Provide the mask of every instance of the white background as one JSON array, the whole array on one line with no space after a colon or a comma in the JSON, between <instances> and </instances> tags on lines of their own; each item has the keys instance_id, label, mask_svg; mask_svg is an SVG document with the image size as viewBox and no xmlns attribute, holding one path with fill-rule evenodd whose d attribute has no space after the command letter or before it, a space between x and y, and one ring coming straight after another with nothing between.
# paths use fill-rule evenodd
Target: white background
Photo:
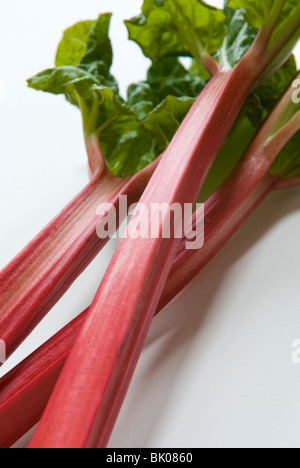
<instances>
[{"instance_id":1,"label":"white background","mask_svg":"<svg viewBox=\"0 0 300 468\"><path fill-rule=\"evenodd\" d=\"M111 447L161 447L242 448L251 447L274 448L300 448L299 426L300 414L300 367L291 362L292 342L300 336L299 324L300 298L299 278L300 270L299 232L300 228L299 189L270 196L235 237L177 300L155 319L136 373L111 441ZM120 81L124 93L128 83L144 78L147 62L134 43L129 43L121 19L137 15L142 0L53 0L47 3L36 0L0 3L0 100L5 86L5 102L0 102L0 141L1 169L0 173L1 227L0 267L4 266L88 181L79 111L65 103L64 97L56 97L26 89L26 78L53 65L56 47L63 30L79 20L96 18L99 12L113 11L112 37L115 50L113 72ZM1 376L91 303L116 244L110 244L88 269L36 330L1 370Z\"/></svg>"}]
</instances>

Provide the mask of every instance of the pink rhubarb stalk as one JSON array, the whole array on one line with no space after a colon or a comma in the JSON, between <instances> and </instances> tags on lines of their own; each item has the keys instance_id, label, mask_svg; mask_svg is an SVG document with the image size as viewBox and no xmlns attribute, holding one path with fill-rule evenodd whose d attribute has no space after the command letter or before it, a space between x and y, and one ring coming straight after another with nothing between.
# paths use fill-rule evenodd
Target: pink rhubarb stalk
<instances>
[{"instance_id":1,"label":"pink rhubarb stalk","mask_svg":"<svg viewBox=\"0 0 300 468\"><path fill-rule=\"evenodd\" d=\"M300 184L299 178L284 180L270 175L269 169L284 144L288 141L299 125L299 116L297 116L273 137L269 138L273 128L277 121L285 110L285 103L290 102L288 93L251 145L240 163L230 176L216 192L205 203L205 244L201 250L185 250L185 240L183 239L175 259L158 307L157 313L180 292L223 246L228 241L262 201L272 190L287 188ZM40 418L73 344L86 317L88 312L86 311L77 318L51 339L2 379L0 386L0 447L6 447L11 445L34 425L38 422Z\"/></svg>"},{"instance_id":2,"label":"pink rhubarb stalk","mask_svg":"<svg viewBox=\"0 0 300 468\"><path fill-rule=\"evenodd\" d=\"M0 388L0 448L9 448L39 421L41 416L50 397L66 359L83 322L86 313L82 313L81 315L58 333L1 379Z\"/></svg>"},{"instance_id":3,"label":"pink rhubarb stalk","mask_svg":"<svg viewBox=\"0 0 300 468\"><path fill-rule=\"evenodd\" d=\"M101 239L97 237L96 228L101 219L96 213L97 208L102 202L111 203L118 211L120 195L127 195L130 204L137 201L158 164L158 160L136 175L130 178L124 179L113 176L101 161L101 156L95 141L93 151L89 151L90 168L92 154L92 166L95 174L91 181L83 191L5 268L0 272L0 338L6 342L7 356L11 354L63 295L104 246L108 239ZM96 166L96 157L98 161Z\"/></svg>"},{"instance_id":4,"label":"pink rhubarb stalk","mask_svg":"<svg viewBox=\"0 0 300 468\"><path fill-rule=\"evenodd\" d=\"M103 244L96 236L95 209L97 203L115 201L118 194L132 194L132 202L138 201L148 178L156 163L142 174L135 176L132 181L116 179L107 174L104 161L99 151L97 139L88 142L89 168L94 177L90 185L52 222L5 268L0 273L0 339L6 340L7 356L11 354L66 291L99 251ZM207 169L212 161L215 150L220 147L251 89L261 81L264 76L270 74L286 60L289 54L286 48L300 26L300 16L295 14L287 28L284 24L278 28L284 28L280 35L272 33L284 1L280 0L268 25L263 27L253 45L234 70L223 70L217 62L207 54L202 57L204 66L215 76L213 85L204 91L206 98L198 100L197 107L200 101L206 102L208 107L198 107L203 114L199 121L199 131L206 143L199 147L199 151L204 148L210 159ZM220 109L215 108L213 117L205 122L206 115L214 105L220 104ZM217 87L220 92L220 100L215 99ZM210 97L209 92L215 88ZM180 147L177 151L182 155ZM202 181L206 171L202 175Z\"/></svg>"},{"instance_id":5,"label":"pink rhubarb stalk","mask_svg":"<svg viewBox=\"0 0 300 468\"><path fill-rule=\"evenodd\" d=\"M34 448L67 448L106 447L126 393L170 271L180 241L174 237L164 240L161 234L159 238L135 239L126 236L122 239L99 289L80 333L63 370L30 446ZM169 207L175 204L194 203L211 166L257 77L254 65L247 54L233 70L218 72L211 80L194 105L170 144L141 199L141 203L149 214L153 203L168 203ZM127 229L138 230L139 220L134 215ZM165 219L160 223L160 233L163 232ZM150 221L144 211L145 223ZM88 380L88 392L84 391Z\"/></svg>"},{"instance_id":6,"label":"pink rhubarb stalk","mask_svg":"<svg viewBox=\"0 0 300 468\"><path fill-rule=\"evenodd\" d=\"M1 379L0 386L0 447L8 448L39 422L63 367L87 315L88 310L79 315L79 316ZM278 181L271 176L267 174L260 184L260 190L255 190L255 194L251 195L251 202L247 203L248 211L238 210L239 216L235 217L236 224L231 225L230 234L221 227L215 230L206 222L205 234L207 245L211 244L209 232L214 232L214 237L218 238L214 250L210 249L206 255L206 242L203 248L201 258L190 257L190 251L185 250L185 262L181 249L176 257L158 308L157 313L161 311L164 305L176 297L186 284L204 268L210 258L214 256L228 241L235 232L248 218L255 209L271 191L278 188L283 189L300 185L300 179L295 179L283 181ZM212 223L216 221L213 210L216 205L212 201L214 197L205 202L205 211ZM176 274L180 265L181 269L181 275ZM233 212L229 202L228 206L229 212Z\"/></svg>"}]
</instances>

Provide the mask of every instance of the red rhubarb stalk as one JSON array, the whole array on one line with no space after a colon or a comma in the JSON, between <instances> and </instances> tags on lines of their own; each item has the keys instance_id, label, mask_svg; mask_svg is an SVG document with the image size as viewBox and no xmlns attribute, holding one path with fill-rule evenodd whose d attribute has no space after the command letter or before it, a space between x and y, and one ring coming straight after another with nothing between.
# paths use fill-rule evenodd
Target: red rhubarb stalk
<instances>
[{"instance_id":1,"label":"red rhubarb stalk","mask_svg":"<svg viewBox=\"0 0 300 468\"><path fill-rule=\"evenodd\" d=\"M95 132L105 129L109 121L94 129L97 113L93 109L90 116L85 108L84 98L80 99L85 125L85 132L89 136L94 135L96 143L96 152L93 144L88 142L89 165L92 173L99 171L90 185L46 228L0 274L0 338L6 341L7 353L8 357L67 290L73 282L99 251L104 243L96 237L97 220L95 214L97 202L117 202L117 196L121 194L130 194L133 202L138 201L147 179L155 164L144 173L134 177L133 181L116 179L100 173L106 166L98 150L98 137ZM203 64L215 77L214 84L204 91L206 97L197 102L196 109L200 101L207 103L198 108L203 115L199 117L199 133L203 140L198 151L204 153L200 182L204 179L216 152L224 140L251 89L260 81L265 72L269 74L277 68L286 60L290 53L285 50L285 45L290 43L300 25L299 7L295 7L295 14L287 25L283 21L281 35L272 33L284 1L276 1L269 23L263 27L252 48L233 70L222 69L207 52L201 58ZM220 107L214 109L213 116L209 116L211 109L215 105ZM177 150L182 158L184 146ZM36 80L31 80L31 86L37 86ZM109 15L104 15L102 21L106 22ZM216 91L221 93L218 101ZM95 36L90 44L93 48Z\"/></svg>"},{"instance_id":2,"label":"red rhubarb stalk","mask_svg":"<svg viewBox=\"0 0 300 468\"><path fill-rule=\"evenodd\" d=\"M159 225L160 238L135 239L125 236L120 243L90 309L86 320L59 379L30 447L55 447L66 448L105 447L107 443L130 382L171 267L179 242L175 237L164 240L161 236L166 218ZM176 203L195 203L212 163L241 108L241 104L249 93L253 83L250 70L244 66L225 72L220 72L211 80L194 105L169 146L158 168L151 179L140 201L149 214L153 203L168 203L169 207ZM135 213L129 223L128 230L137 228ZM141 222L150 222L145 211ZM88 378L88 393L83 391ZM224 114L234 119L224 119Z\"/></svg>"},{"instance_id":3,"label":"red rhubarb stalk","mask_svg":"<svg viewBox=\"0 0 300 468\"><path fill-rule=\"evenodd\" d=\"M87 315L87 311L85 311L54 336L1 379L0 386L0 446L7 449L39 422L63 367ZM192 274L197 275L213 255L211 249L206 256L206 243L203 248L202 258L197 265L196 259L190 257L189 253L186 249L186 262L184 262L181 254L176 257L168 280L158 308L157 313L161 311L164 304L175 298L192 277ZM261 190L254 191L257 198L251 196L253 205L249 204L249 211L245 213L239 210L240 218L236 218L236 225L231 227L231 236L235 233L235 229L242 225L255 209L274 188L286 189L300 185L300 179L295 179L283 181L284 187L267 173L260 186ZM217 232L224 233L224 237L220 234L218 247L214 248L216 253L229 240L230 236L220 226ZM205 211L211 220L216 220L213 214L209 216L213 205L210 199L205 204ZM208 231L210 226L206 223L206 242L209 243ZM180 276L175 273L179 263L182 269ZM193 262L190 269L189 262Z\"/></svg>"},{"instance_id":4,"label":"red rhubarb stalk","mask_svg":"<svg viewBox=\"0 0 300 468\"><path fill-rule=\"evenodd\" d=\"M179 239L163 239L162 234L167 216L160 224L160 238L134 239L127 235L122 239L99 289L80 333L65 365L30 447L39 448L106 447L139 357L179 245ZM169 207L176 203L195 203L209 169L227 134L241 107L241 103L252 87L254 78L250 59L246 56L235 69L225 72L218 72L212 79L194 105L170 144L141 199L141 203L150 214L153 203L168 203ZM299 127L299 115L296 126L294 119L292 129L284 127L280 140L283 147ZM145 211L141 219L134 214L128 228L136 230L141 222L150 222ZM267 134L273 136L279 124L276 111L275 117L266 124ZM291 101L291 91L278 108L286 110ZM275 149L274 142L271 137L270 151ZM89 391L84 391L87 379Z\"/></svg>"},{"instance_id":5,"label":"red rhubarb stalk","mask_svg":"<svg viewBox=\"0 0 300 468\"><path fill-rule=\"evenodd\" d=\"M213 256L220 250L264 199L272 190L287 188L300 184L299 178L284 179L272 176L269 172L270 167L282 147L294 132L296 127L295 119L270 140L269 136L272 131L272 127L285 111L283 103L289 102L289 93L273 114L247 151L241 162L231 175L216 192L205 203L205 244L201 250L186 250L186 244L183 238L175 259L157 310L157 313L180 292L193 277L199 273ZM87 310L51 339L2 379L0 386L0 446L5 447L12 445L20 437L39 421L48 400L71 348L87 315Z\"/></svg>"},{"instance_id":6,"label":"red rhubarb stalk","mask_svg":"<svg viewBox=\"0 0 300 468\"><path fill-rule=\"evenodd\" d=\"M94 258L107 241L98 239L96 228L100 220L96 215L96 208L101 202L114 203L117 208L120 194L127 195L130 204L138 201L158 162L157 160L132 178L122 179L113 176L103 163L98 143L94 139L87 145L90 170L95 170L96 174L89 185L5 268L0 272L0 336L5 343L8 358L57 302ZM223 120L222 130L213 143L216 152L220 148L252 86L254 80L241 66L241 73L239 68L226 72L219 72L213 86L216 96L228 82L246 82L236 94L237 83L228 92L228 102L232 102L229 120L225 121L219 114L218 119ZM202 94L207 96L207 106L211 105L212 96L205 89ZM209 166L201 179L204 180ZM209 130L213 134L213 127Z\"/></svg>"},{"instance_id":7,"label":"red rhubarb stalk","mask_svg":"<svg viewBox=\"0 0 300 468\"><path fill-rule=\"evenodd\" d=\"M0 273L0 338L6 342L7 356L11 354L56 303L106 244L109 238L101 239L97 236L96 227L101 221L101 217L96 214L97 207L103 202L110 203L117 209L117 220L119 220L119 196L127 195L130 204L138 200L158 163L158 159L142 171L131 178L118 178L112 175L106 167L98 171L86 188L5 268ZM90 154L96 154L96 145Z\"/></svg>"},{"instance_id":8,"label":"red rhubarb stalk","mask_svg":"<svg viewBox=\"0 0 300 468\"><path fill-rule=\"evenodd\" d=\"M85 314L83 313L58 333L1 379L0 414L0 444L1 448L9 448L39 421L43 411L52 392L66 359L82 325Z\"/></svg>"}]
</instances>

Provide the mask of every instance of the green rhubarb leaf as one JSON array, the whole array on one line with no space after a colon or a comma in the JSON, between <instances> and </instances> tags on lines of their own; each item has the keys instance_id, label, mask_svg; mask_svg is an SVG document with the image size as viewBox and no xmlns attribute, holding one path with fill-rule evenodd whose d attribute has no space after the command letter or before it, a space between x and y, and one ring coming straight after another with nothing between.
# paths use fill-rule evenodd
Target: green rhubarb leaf
<instances>
[{"instance_id":1,"label":"green rhubarb leaf","mask_svg":"<svg viewBox=\"0 0 300 468\"><path fill-rule=\"evenodd\" d=\"M139 120L145 120L150 112L155 109L154 115L158 118L162 110L170 109L172 105L180 112L169 113L169 125L170 129L174 128L174 115L176 115L176 120L181 122L189 109L202 90L205 85L205 81L196 73L192 74L188 72L178 59L174 58L166 58L155 64L150 67L147 74L147 81L137 83L130 86L128 90L128 99L127 104L137 113ZM167 142L170 134L173 136L173 130L167 131ZM174 101L170 98L178 98ZM189 102L188 106L183 104ZM151 122L154 120L152 115Z\"/></svg>"},{"instance_id":2,"label":"green rhubarb leaf","mask_svg":"<svg viewBox=\"0 0 300 468\"><path fill-rule=\"evenodd\" d=\"M155 108L155 102L156 98L150 85L146 82L140 82L135 84L130 85L127 92L128 98L127 105L137 114L138 120L142 120L146 119L148 114Z\"/></svg>"},{"instance_id":3,"label":"green rhubarb leaf","mask_svg":"<svg viewBox=\"0 0 300 468\"><path fill-rule=\"evenodd\" d=\"M200 94L206 83L198 73L189 73L177 58L166 58L150 67L147 74L147 81L153 90L156 106L169 95L176 97L191 97L195 98Z\"/></svg>"},{"instance_id":4,"label":"green rhubarb leaf","mask_svg":"<svg viewBox=\"0 0 300 468\"><path fill-rule=\"evenodd\" d=\"M104 122L100 127L97 133L110 168L114 174L121 176L127 176L139 171L150 163L164 151L165 151L184 118L194 102L194 99L182 98L180 99L169 96L143 120L138 120L137 115L133 112L127 106L117 103L119 113L113 117L109 125ZM103 115L102 111L99 115Z\"/></svg>"},{"instance_id":5,"label":"green rhubarb leaf","mask_svg":"<svg viewBox=\"0 0 300 468\"><path fill-rule=\"evenodd\" d=\"M86 139L93 135L98 137L103 153L109 167L114 174L120 176L127 176L135 173L155 159L158 155L158 151L155 151L155 141L150 133L139 120L137 113L124 104L112 88L102 86L94 76L85 71L75 67L60 67L46 71L29 80L29 86L38 89L56 94L64 94L71 103L76 104L80 107L82 114Z\"/></svg>"},{"instance_id":6,"label":"green rhubarb leaf","mask_svg":"<svg viewBox=\"0 0 300 468\"><path fill-rule=\"evenodd\" d=\"M87 51L87 44L91 31L95 24L95 21L84 21L80 22L69 28L64 32L63 37L59 45L57 52L56 59L55 63L57 67L67 65L72 66L76 66L81 60Z\"/></svg>"},{"instance_id":7,"label":"green rhubarb leaf","mask_svg":"<svg viewBox=\"0 0 300 468\"><path fill-rule=\"evenodd\" d=\"M91 91L91 86L100 86L112 88L118 96L118 86L116 81L110 73L110 69L112 62L112 49L109 37L109 27L111 18L111 14L101 14L96 21L86 21L78 23L65 31L63 38L59 45L56 60L56 68L46 70L29 79L28 82L29 86L35 89L55 94L64 94L69 102L78 106L78 100L73 86L76 82L83 92L84 89L87 94Z\"/></svg>"},{"instance_id":8,"label":"green rhubarb leaf","mask_svg":"<svg viewBox=\"0 0 300 468\"><path fill-rule=\"evenodd\" d=\"M229 0L228 4L231 8L236 9L245 9L245 16L248 23L255 28L259 28L265 25L267 21L271 18L282 8L277 24L278 26L282 23L292 14L293 14L296 7L299 3L298 0Z\"/></svg>"},{"instance_id":9,"label":"green rhubarb leaf","mask_svg":"<svg viewBox=\"0 0 300 468\"><path fill-rule=\"evenodd\" d=\"M229 0L228 4L231 8L236 9L244 9L247 22L252 26L256 28L260 28L265 22L269 15L272 5L275 1L271 0Z\"/></svg>"},{"instance_id":10,"label":"green rhubarb leaf","mask_svg":"<svg viewBox=\"0 0 300 468\"><path fill-rule=\"evenodd\" d=\"M109 34L110 14L100 15L97 21L82 22L67 30L59 46L57 57L57 67L40 73L28 80L29 86L35 89L56 94L65 95L69 102L80 107L84 125L85 137L97 136L103 153L109 167L114 174L122 177L134 174L151 162L165 150L190 108L210 77L199 61L193 61L191 68L187 70L176 57L164 56L150 66L145 81L133 84L129 88L126 102L119 94L118 84L110 72L112 61L112 52ZM239 158L271 106L294 72L295 63L291 61L280 72L248 99L235 126L227 140L208 178L208 186L215 189L223 181ZM226 55L231 66L245 52L253 37L248 26L242 34L237 31L244 18L239 11L235 12L227 8L227 17L231 23L232 33L227 43ZM169 5L175 0L150 0L144 2L144 11L145 17L153 11L162 12ZM190 2L191 7L196 5L215 14L219 10L210 9L201 2ZM189 19L190 10L187 8L186 12ZM229 142L233 141L231 150ZM179 5L182 0L176 0Z\"/></svg>"},{"instance_id":11,"label":"green rhubarb leaf","mask_svg":"<svg viewBox=\"0 0 300 468\"><path fill-rule=\"evenodd\" d=\"M91 74L90 76L83 70L77 67L71 66L62 66L52 69L46 70L34 76L28 80L28 85L33 89L50 93L57 95L64 94L69 102L78 106L78 100L73 88L71 85L79 81L84 81L88 89L92 84L99 85L98 81Z\"/></svg>"},{"instance_id":12,"label":"green rhubarb leaf","mask_svg":"<svg viewBox=\"0 0 300 468\"><path fill-rule=\"evenodd\" d=\"M100 15L98 19L95 24L91 30L90 34L87 41L87 48L86 52L83 56L80 61L81 64L89 64L100 60L110 69L112 62L113 53L111 43L109 36L109 30L112 14L110 13Z\"/></svg>"},{"instance_id":13,"label":"green rhubarb leaf","mask_svg":"<svg viewBox=\"0 0 300 468\"><path fill-rule=\"evenodd\" d=\"M218 53L220 63L224 66L233 68L240 60L249 49L257 35L257 29L256 29L249 25L245 19L245 11L240 9L235 11L227 6L225 7L226 19L227 17L226 23L228 32Z\"/></svg>"},{"instance_id":14,"label":"green rhubarb leaf","mask_svg":"<svg viewBox=\"0 0 300 468\"><path fill-rule=\"evenodd\" d=\"M145 0L142 9L142 14L125 22L128 29L130 39L138 43L144 54L154 62L158 62L162 57L171 56L190 56L201 59L203 53L214 54L221 45L226 32L225 25L225 16L223 11L212 7L199 0Z\"/></svg>"},{"instance_id":15,"label":"green rhubarb leaf","mask_svg":"<svg viewBox=\"0 0 300 468\"><path fill-rule=\"evenodd\" d=\"M89 64L89 63L101 60L110 69L112 62L112 49L109 37L108 35L111 17L110 13L99 15L99 16L97 21L82 21L69 28L64 32L63 37L58 47L55 63L56 67L68 65L72 66L76 66L80 64Z\"/></svg>"},{"instance_id":16,"label":"green rhubarb leaf","mask_svg":"<svg viewBox=\"0 0 300 468\"><path fill-rule=\"evenodd\" d=\"M89 115L97 115L96 120L90 123L96 129L92 132L97 135L109 167L114 174L123 177L134 174L150 163L165 150L193 103L195 99L181 98L181 99L169 96L159 105L142 118L141 114L133 110L133 108L117 100L112 90L94 88L93 92L96 97L92 103L89 98L83 97L82 108L95 107L89 110Z\"/></svg>"},{"instance_id":17,"label":"green rhubarb leaf","mask_svg":"<svg viewBox=\"0 0 300 468\"><path fill-rule=\"evenodd\" d=\"M145 127L142 121L140 121L137 114L128 106L119 101L112 90L107 88L105 89L94 88L93 92L94 97L93 101L83 95L82 100L82 107L88 109L88 113L94 120L90 121L93 134L97 135L104 155L111 171L116 175L123 177L136 173L155 159L159 154L155 140L151 134ZM76 92L80 93L78 87Z\"/></svg>"},{"instance_id":18,"label":"green rhubarb leaf","mask_svg":"<svg viewBox=\"0 0 300 468\"><path fill-rule=\"evenodd\" d=\"M35 89L55 94L64 94L69 102L80 107L82 115L86 140L96 134L109 168L115 175L123 177L134 174L150 163L166 148L205 83L197 76L191 76L176 58L169 58L164 62L151 66L148 73L148 80L129 86L127 103L120 97L117 83L110 73L111 58L108 31L110 15L101 15L91 28L89 37L85 39L86 46L82 57L73 53L73 42L68 42L64 39L64 47L70 46L69 56L65 50L65 56L74 62L80 60L76 65L61 65L38 74L27 81L29 86ZM75 31L79 31L78 25Z\"/></svg>"},{"instance_id":19,"label":"green rhubarb leaf","mask_svg":"<svg viewBox=\"0 0 300 468\"><path fill-rule=\"evenodd\" d=\"M159 154L166 150L174 135L180 126L185 117L195 101L195 99L186 97L180 98L176 98L172 96L168 96L163 102L150 113L144 123L145 126L153 136L158 147Z\"/></svg>"},{"instance_id":20,"label":"green rhubarb leaf","mask_svg":"<svg viewBox=\"0 0 300 468\"><path fill-rule=\"evenodd\" d=\"M148 83L141 83L132 86L129 95L128 103L123 103L113 89L99 85L97 79L83 70L75 67L59 67L52 70L48 70L32 78L28 83L31 87L56 94L64 94L69 101L80 106L82 112L86 137L94 134L98 137L103 153L109 167L114 174L123 177L134 174L150 163L165 150L196 98L191 97L179 98L168 96L157 106L155 106L156 96Z\"/></svg>"},{"instance_id":21,"label":"green rhubarb leaf","mask_svg":"<svg viewBox=\"0 0 300 468\"><path fill-rule=\"evenodd\" d=\"M96 86L110 87L116 90L118 87L114 79L105 68L98 63L99 64L92 64L88 67L82 67L64 66L46 70L36 75L28 80L28 84L31 88L42 91L58 95L60 94L64 94L69 102L75 105L79 105L78 101L78 97L74 89L74 85L80 86L81 91L87 95L89 95L93 87ZM93 73L92 67L97 68L97 72ZM100 74L99 67L102 68L102 75Z\"/></svg>"},{"instance_id":22,"label":"green rhubarb leaf","mask_svg":"<svg viewBox=\"0 0 300 468\"><path fill-rule=\"evenodd\" d=\"M300 131L298 131L292 139L288 143L283 149L278 156L271 169L271 174L285 178L300 177Z\"/></svg>"}]
</instances>

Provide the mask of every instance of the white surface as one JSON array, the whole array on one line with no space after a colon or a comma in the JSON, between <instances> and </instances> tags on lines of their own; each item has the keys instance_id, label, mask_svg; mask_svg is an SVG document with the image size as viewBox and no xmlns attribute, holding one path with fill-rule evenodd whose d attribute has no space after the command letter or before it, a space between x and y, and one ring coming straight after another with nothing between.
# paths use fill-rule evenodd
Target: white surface
<instances>
[{"instance_id":1,"label":"white surface","mask_svg":"<svg viewBox=\"0 0 300 468\"><path fill-rule=\"evenodd\" d=\"M257 211L246 225L182 295L154 322L136 373L111 441L111 447L179 447L224 448L228 447L299 448L300 393L299 366L292 363L292 341L300 339L299 320L300 303L299 286L300 261L299 238L300 224L299 189L290 192L274 194ZM1 67L0 138L1 170L0 174L1 224L0 268L4 266L87 182L86 164L79 111L65 103L64 99L26 89L26 78L52 65L57 44L63 30L79 20L95 18L99 12L116 11L112 31L115 54L114 72L121 81L123 92L129 82L143 78L147 63L134 44L126 41L126 31L120 24L121 19L130 17L138 12L142 0L86 0L53 0L46 6L40 0L26 0L26 2L0 2L0 51ZM112 242L94 262L36 330L1 370L2 375L90 304L115 247ZM3 103L3 82L5 86L5 99Z\"/></svg>"}]
</instances>

